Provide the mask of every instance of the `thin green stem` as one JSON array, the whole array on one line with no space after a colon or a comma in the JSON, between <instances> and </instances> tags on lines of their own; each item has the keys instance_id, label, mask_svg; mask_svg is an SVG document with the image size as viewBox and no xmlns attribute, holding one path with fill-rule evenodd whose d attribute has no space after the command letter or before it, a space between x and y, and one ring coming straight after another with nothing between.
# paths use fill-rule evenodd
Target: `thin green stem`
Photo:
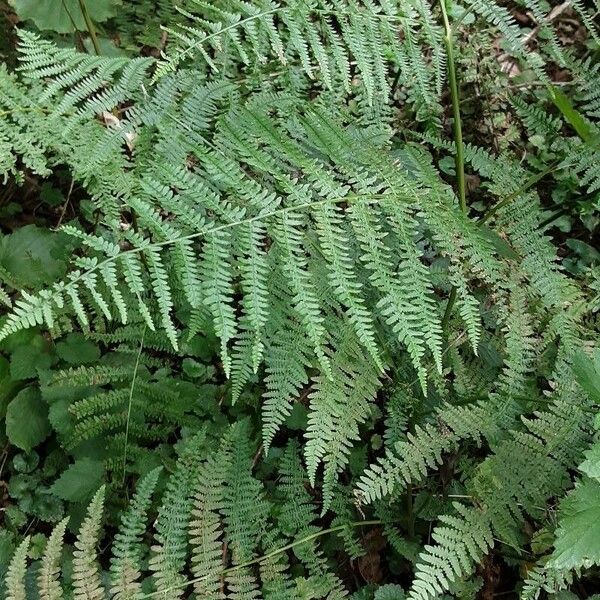
<instances>
[{"instance_id":1,"label":"thin green stem","mask_svg":"<svg viewBox=\"0 0 600 600\"><path fill-rule=\"evenodd\" d=\"M453 117L453 123L455 143L455 158L457 185L457 191L462 212L467 214L465 176L464 165L464 148L462 134L462 126L460 112L460 101L454 56L453 33L448 17L445 0L440 0L440 4L445 30L444 39L447 53L448 65L448 78L449 82Z\"/></svg>"},{"instance_id":2,"label":"thin green stem","mask_svg":"<svg viewBox=\"0 0 600 600\"><path fill-rule=\"evenodd\" d=\"M122 484L124 485L126 477L126 472L127 456L129 433L134 391L138 373L142 352L143 350L146 327L144 326L142 333L138 351L136 358L133 375L129 392L125 434L123 457L123 467Z\"/></svg>"},{"instance_id":3,"label":"thin green stem","mask_svg":"<svg viewBox=\"0 0 600 600\"><path fill-rule=\"evenodd\" d=\"M439 0L444 26L444 40L447 54L448 70L448 79L449 83L453 117L453 124L455 148L455 160L457 195L458 195L460 208L463 214L467 214L466 193L464 161L464 149L462 133L462 125L460 113L460 100L454 55L453 32L447 13L446 0ZM457 289L453 286L450 293L442 321L442 328L446 330L457 296Z\"/></svg>"},{"instance_id":4,"label":"thin green stem","mask_svg":"<svg viewBox=\"0 0 600 600\"><path fill-rule=\"evenodd\" d=\"M295 547L306 543L328 534L339 532L349 527L353 528L367 526L382 525L384 521L378 520L369 520L353 522L323 530L309 535L254 559L248 561L198 578L188 580L180 584L161 590L142 595L139 599L153 598L158 596L162 596L169 592L179 589L184 589L195 583L200 582L212 577L216 578L256 564L259 564L269 559L279 555Z\"/></svg>"},{"instance_id":5,"label":"thin green stem","mask_svg":"<svg viewBox=\"0 0 600 600\"><path fill-rule=\"evenodd\" d=\"M407 533L409 538L412 539L415 537L415 521L414 508L413 491L413 487L412 483L408 483L407 485L405 503L406 501L407 521Z\"/></svg>"},{"instance_id":6,"label":"thin green stem","mask_svg":"<svg viewBox=\"0 0 600 600\"><path fill-rule=\"evenodd\" d=\"M97 56L101 54L101 53L94 25L92 20L87 9L86 0L78 0L81 12L87 27L94 50Z\"/></svg>"}]
</instances>

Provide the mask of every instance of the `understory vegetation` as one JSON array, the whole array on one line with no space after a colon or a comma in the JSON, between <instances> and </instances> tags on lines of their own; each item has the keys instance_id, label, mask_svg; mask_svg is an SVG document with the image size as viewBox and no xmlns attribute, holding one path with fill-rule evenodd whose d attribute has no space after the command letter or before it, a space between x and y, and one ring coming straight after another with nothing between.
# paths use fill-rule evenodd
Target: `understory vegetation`
<instances>
[{"instance_id":1,"label":"understory vegetation","mask_svg":"<svg viewBox=\"0 0 600 600\"><path fill-rule=\"evenodd\" d=\"M600 210L600 5L597 0L210 0L12 0L0 3L0 417L0 597L10 600L198 599L229 600L399 600L600 597L600 254L597 242Z\"/></svg>"}]
</instances>

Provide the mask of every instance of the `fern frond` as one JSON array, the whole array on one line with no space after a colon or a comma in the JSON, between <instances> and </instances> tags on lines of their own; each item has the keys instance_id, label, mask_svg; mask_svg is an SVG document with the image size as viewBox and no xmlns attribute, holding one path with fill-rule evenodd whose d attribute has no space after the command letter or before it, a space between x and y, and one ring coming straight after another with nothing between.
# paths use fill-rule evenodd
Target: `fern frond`
<instances>
[{"instance_id":1,"label":"fern frond","mask_svg":"<svg viewBox=\"0 0 600 600\"><path fill-rule=\"evenodd\" d=\"M221 357L225 373L229 377L231 370L231 358L229 354L228 344L235 337L237 328L235 315L232 305L233 290L231 279L231 271L228 266L229 256L230 232L226 231L216 232L208 237L204 250L201 271L203 275L203 290L206 303L213 316L214 328L221 341Z\"/></svg>"},{"instance_id":2,"label":"fern frond","mask_svg":"<svg viewBox=\"0 0 600 600\"><path fill-rule=\"evenodd\" d=\"M243 421L238 424L233 425L228 434L231 439L231 457L226 476L227 484L224 494L222 512L225 524L226 538L235 563L244 563L254 558L257 541L266 529L266 519L269 507L264 498L261 483L251 475L253 454L248 435L248 423Z\"/></svg>"},{"instance_id":3,"label":"fern frond","mask_svg":"<svg viewBox=\"0 0 600 600\"><path fill-rule=\"evenodd\" d=\"M426 545L424 550L419 556L414 580L408 596L411 600L424 600L434 598L450 589L450 585L459 578L472 572L474 567L494 544L489 522L484 513L457 503L453 503L457 516L452 515L440 516L441 524L433 530L432 538L438 543L434 546Z\"/></svg>"},{"instance_id":4,"label":"fern frond","mask_svg":"<svg viewBox=\"0 0 600 600\"><path fill-rule=\"evenodd\" d=\"M272 320L271 326L279 333L275 336L271 336L272 341L267 348L265 355L265 375L264 379L266 391L263 395L262 412L262 425L263 443L267 452L279 427L290 413L293 407L292 403L309 382L307 369L311 362L312 348L304 333L303 328L295 322L290 312L290 307L278 300L275 307L281 307L273 313L280 317ZM276 282L283 277L277 277Z\"/></svg>"},{"instance_id":5,"label":"fern frond","mask_svg":"<svg viewBox=\"0 0 600 600\"><path fill-rule=\"evenodd\" d=\"M160 473L160 468L153 470L141 479L137 486L136 492L126 512L121 519L121 526L113 541L110 571L111 575L111 595L116 600L135 600L141 596L141 584L139 580L141 573L141 558L140 554L142 537L146 530L146 513L150 505L152 494L157 484Z\"/></svg>"},{"instance_id":6,"label":"fern frond","mask_svg":"<svg viewBox=\"0 0 600 600\"><path fill-rule=\"evenodd\" d=\"M153 574L153 582L156 590L163 599L179 598L184 592L182 585L185 580L183 572L187 556L187 525L192 507L191 488L201 461L199 450L204 442L205 434L202 430L189 440L176 466L176 470L169 480L167 489L163 497L163 503L155 524L155 543L151 548L152 552L149 567Z\"/></svg>"},{"instance_id":7,"label":"fern frond","mask_svg":"<svg viewBox=\"0 0 600 600\"><path fill-rule=\"evenodd\" d=\"M5 578L5 584L7 596L7 600L27 600L27 596L25 584L25 578L27 567L27 555L31 538L26 537L20 544L11 559Z\"/></svg>"},{"instance_id":8,"label":"fern frond","mask_svg":"<svg viewBox=\"0 0 600 600\"><path fill-rule=\"evenodd\" d=\"M354 62L370 103L379 97L385 97L389 91L386 65L387 53L396 54L400 47L397 23L399 17L390 3L354 2L347 4L341 2L302 4L291 2L263 2L256 6L245 3L235 3L229 6L217 8L209 3L197 1L184 13L190 24L166 29L178 43L175 50L161 61L155 73L155 80L177 69L181 63L193 58L207 65L209 72L227 68L228 59L243 65L250 64L252 53L260 64L274 58L285 65L297 62L308 78L320 80L325 88L334 89L337 82L349 90L351 85L349 62ZM422 37L433 43L440 34L427 10L421 2L421 14L427 18ZM440 57L437 52L434 65L438 88L442 67ZM410 66L420 67L427 80L431 79L421 58Z\"/></svg>"},{"instance_id":9,"label":"fern frond","mask_svg":"<svg viewBox=\"0 0 600 600\"><path fill-rule=\"evenodd\" d=\"M124 102L140 96L142 83L147 79L147 73L154 60L147 58L139 58L133 59L92 56L65 48L60 48L32 33L25 30L19 30L21 69L28 78L35 80L43 80L47 83L39 101L45 103L52 99L59 99L52 113L56 116L76 111L82 116L91 116L110 111Z\"/></svg>"},{"instance_id":10,"label":"fern frond","mask_svg":"<svg viewBox=\"0 0 600 600\"><path fill-rule=\"evenodd\" d=\"M219 574L223 569L223 553L222 526L220 512L223 507L223 492L226 480L226 472L231 459L229 452L229 443L214 454L210 455L201 469L198 477L189 527L191 549L191 569L194 579L194 590L197 596L211 600L223 600L225 596L221 589L221 579Z\"/></svg>"},{"instance_id":11,"label":"fern frond","mask_svg":"<svg viewBox=\"0 0 600 600\"><path fill-rule=\"evenodd\" d=\"M314 381L314 390L310 395L310 410L306 439L305 455L310 482L314 485L319 464L324 462L323 487L323 511L327 510L331 504L338 472L347 464L353 441L360 438L359 427L367 418L379 385L378 372L369 358L365 357L353 330L331 333L337 349L331 357L332 378L322 375Z\"/></svg>"},{"instance_id":12,"label":"fern frond","mask_svg":"<svg viewBox=\"0 0 600 600\"><path fill-rule=\"evenodd\" d=\"M73 588L74 600L103 600L105 596L101 575L101 568L97 561L97 554L96 547L100 540L105 490L103 486L94 496L87 510L86 516L79 530L73 554Z\"/></svg>"},{"instance_id":13,"label":"fern frond","mask_svg":"<svg viewBox=\"0 0 600 600\"><path fill-rule=\"evenodd\" d=\"M44 553L39 573L37 578L38 590L40 596L40 600L62 600L63 596L63 590L60 581L61 561L65 531L68 523L69 519L65 518L54 528L48 540Z\"/></svg>"},{"instance_id":14,"label":"fern frond","mask_svg":"<svg viewBox=\"0 0 600 600\"><path fill-rule=\"evenodd\" d=\"M423 427L416 426L414 433L408 433L405 440L396 442L393 449L366 470L357 483L357 496L359 501L368 503L399 491L398 486L403 489L407 483L421 481L427 474L429 469L437 468L442 462L442 454L456 448L458 439L452 432L446 429L441 431L430 423Z\"/></svg>"}]
</instances>

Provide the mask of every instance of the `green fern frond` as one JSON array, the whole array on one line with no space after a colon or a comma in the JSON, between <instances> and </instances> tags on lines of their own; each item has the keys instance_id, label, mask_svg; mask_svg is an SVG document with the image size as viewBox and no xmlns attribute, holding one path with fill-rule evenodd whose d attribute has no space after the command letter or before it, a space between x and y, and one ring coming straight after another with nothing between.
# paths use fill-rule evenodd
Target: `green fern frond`
<instances>
[{"instance_id":1,"label":"green fern frond","mask_svg":"<svg viewBox=\"0 0 600 600\"><path fill-rule=\"evenodd\" d=\"M26 537L20 544L11 559L5 578L5 584L7 596L7 600L27 600L25 582L25 578L27 567L27 555L31 538Z\"/></svg>"},{"instance_id":2,"label":"green fern frond","mask_svg":"<svg viewBox=\"0 0 600 600\"><path fill-rule=\"evenodd\" d=\"M323 512L328 509L332 501L337 475L348 462L353 441L360 438L359 427L367 418L379 384L378 373L372 362L363 354L354 330L331 333L337 349L331 357L332 379L322 375L314 381L314 391L309 395L310 409L306 440L305 455L310 482L314 485L318 466L322 461L324 465L323 482Z\"/></svg>"},{"instance_id":3,"label":"green fern frond","mask_svg":"<svg viewBox=\"0 0 600 600\"><path fill-rule=\"evenodd\" d=\"M451 584L459 578L472 572L473 568L494 544L489 522L484 514L476 509L453 503L458 516L451 515L441 516L440 520L442 524L433 529L432 538L438 543L434 546L426 545L424 550L419 556L414 580L408 596L411 600L423 600L434 598L448 590Z\"/></svg>"},{"instance_id":4,"label":"green fern frond","mask_svg":"<svg viewBox=\"0 0 600 600\"><path fill-rule=\"evenodd\" d=\"M361 502L372 502L393 493L397 493L409 483L414 483L422 480L427 474L430 469L437 468L442 462L443 453L453 450L456 446L458 438L452 431L447 428L440 429L428 423L425 427L416 426L414 433L408 433L405 440L396 442L393 449L366 470L357 483L357 499Z\"/></svg>"},{"instance_id":5,"label":"green fern frond","mask_svg":"<svg viewBox=\"0 0 600 600\"><path fill-rule=\"evenodd\" d=\"M142 537L146 530L146 514L150 505L152 495L157 484L161 469L157 468L150 472L139 481L135 494L126 512L121 519L121 526L112 543L112 554L110 570L111 574L111 595L116 600L135 600L141 596L141 584L139 580L141 573L141 558L140 554Z\"/></svg>"},{"instance_id":6,"label":"green fern frond","mask_svg":"<svg viewBox=\"0 0 600 600\"><path fill-rule=\"evenodd\" d=\"M192 492L191 487L197 475L200 462L200 449L205 440L205 433L201 431L188 442L176 466L176 470L169 480L167 489L163 497L163 502L155 524L155 544L151 547L152 553L149 563L149 567L153 574L153 583L158 594L165 599L180 598L184 591L182 585L185 580L183 572L187 557L187 526L192 506Z\"/></svg>"},{"instance_id":7,"label":"green fern frond","mask_svg":"<svg viewBox=\"0 0 600 600\"><path fill-rule=\"evenodd\" d=\"M103 506L106 488L102 487L95 495L89 506L84 520L79 530L73 554L73 594L74 600L104 600L105 592L101 576L101 568L97 561L97 552L96 548L100 538L103 513Z\"/></svg>"},{"instance_id":8,"label":"green fern frond","mask_svg":"<svg viewBox=\"0 0 600 600\"><path fill-rule=\"evenodd\" d=\"M261 483L251 475L253 454L248 435L248 424L243 421L231 427L229 434L231 441L231 457L226 475L227 485L224 492L222 513L224 520L227 541L235 563L243 563L254 558L257 541L266 528L266 519L269 507L264 499Z\"/></svg>"},{"instance_id":9,"label":"green fern frond","mask_svg":"<svg viewBox=\"0 0 600 600\"><path fill-rule=\"evenodd\" d=\"M198 597L214 600L221 600L225 597L221 589L221 580L220 573L224 567L223 563L224 559L221 516L220 512L223 507L223 498L227 467L230 463L231 458L228 451L228 445L224 445L219 451L209 456L206 462L201 468L196 484L196 489L189 527L191 550L191 569L194 579L194 591Z\"/></svg>"},{"instance_id":10,"label":"green fern frond","mask_svg":"<svg viewBox=\"0 0 600 600\"><path fill-rule=\"evenodd\" d=\"M37 579L38 589L40 600L62 600L63 596L63 590L60 582L61 562L64 537L69 518L65 518L54 528L49 538L45 549Z\"/></svg>"}]
</instances>

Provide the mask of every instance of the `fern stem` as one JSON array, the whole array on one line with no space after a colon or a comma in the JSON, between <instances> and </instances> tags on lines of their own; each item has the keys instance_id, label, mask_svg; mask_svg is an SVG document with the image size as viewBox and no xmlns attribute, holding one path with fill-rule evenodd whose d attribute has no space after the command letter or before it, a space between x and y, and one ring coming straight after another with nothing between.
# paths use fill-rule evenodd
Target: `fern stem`
<instances>
[{"instance_id":1,"label":"fern stem","mask_svg":"<svg viewBox=\"0 0 600 600\"><path fill-rule=\"evenodd\" d=\"M87 27L94 50L97 56L101 54L101 53L94 25L92 20L89 14L85 0L78 0L81 12Z\"/></svg>"},{"instance_id":2,"label":"fern stem","mask_svg":"<svg viewBox=\"0 0 600 600\"><path fill-rule=\"evenodd\" d=\"M467 215L466 192L464 162L464 149L462 133L462 126L460 112L460 101L454 56L453 33L448 16L446 4L446 0L439 0L445 30L444 39L447 54L448 72L453 118L453 124L455 147L455 161L457 192L461 211ZM457 297L457 289L453 286L450 293L442 321L442 327L445 331Z\"/></svg>"},{"instance_id":3,"label":"fern stem","mask_svg":"<svg viewBox=\"0 0 600 600\"><path fill-rule=\"evenodd\" d=\"M180 584L169 587L165 589L145 594L139 597L141 600L161 596L169 592L180 589L184 589L193 584L204 581L210 577L219 577L263 562L298 546L332 533L336 533L349 527L353 528L357 527L383 525L385 521L379 520L368 520L348 523L320 531L309 535L254 559L245 562L222 570L218 572L208 574L194 579L190 579Z\"/></svg>"}]
</instances>

